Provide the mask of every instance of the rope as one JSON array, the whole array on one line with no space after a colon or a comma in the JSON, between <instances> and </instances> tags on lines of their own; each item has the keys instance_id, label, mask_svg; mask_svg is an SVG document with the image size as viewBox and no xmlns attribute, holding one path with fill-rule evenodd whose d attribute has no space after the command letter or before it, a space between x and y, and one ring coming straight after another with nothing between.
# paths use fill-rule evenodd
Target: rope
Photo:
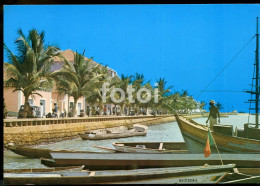
<instances>
[{"instance_id":1,"label":"rope","mask_svg":"<svg viewBox=\"0 0 260 186\"><path fill-rule=\"evenodd\" d=\"M233 62L236 58L244 49L244 47L245 49L247 45L254 39L255 35L239 50L236 54L224 67L213 79L206 87L206 88L203 89L197 97L196 99L198 99L202 93L206 91L206 90L217 78L229 65Z\"/></svg>"},{"instance_id":2,"label":"rope","mask_svg":"<svg viewBox=\"0 0 260 186\"><path fill-rule=\"evenodd\" d=\"M220 158L222 165L224 165L220 154L216 143L212 134L210 130L208 129L210 132L212 136L213 141L216 147L216 149Z\"/></svg>"}]
</instances>

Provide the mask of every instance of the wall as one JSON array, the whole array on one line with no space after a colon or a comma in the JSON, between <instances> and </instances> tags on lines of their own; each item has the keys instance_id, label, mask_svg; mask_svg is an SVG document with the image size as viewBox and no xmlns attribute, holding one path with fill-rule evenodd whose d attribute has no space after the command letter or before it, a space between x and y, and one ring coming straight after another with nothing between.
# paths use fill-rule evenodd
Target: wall
<instances>
[{"instance_id":1,"label":"wall","mask_svg":"<svg viewBox=\"0 0 260 186\"><path fill-rule=\"evenodd\" d=\"M49 114L47 113L52 112L50 108L51 100L51 92L39 91L36 92L42 95L42 97L38 95L34 95L34 97L32 98L32 96L29 97L29 99L32 99L34 100L33 101L33 105L36 106L40 106L40 100L45 100L45 114ZM22 104L24 104L24 96L22 96Z\"/></svg>"},{"instance_id":2,"label":"wall","mask_svg":"<svg viewBox=\"0 0 260 186\"><path fill-rule=\"evenodd\" d=\"M117 127L118 126L130 126L137 123L146 125L150 125L171 122L176 120L174 116L159 116L157 117L144 117L140 118L136 117L125 119L123 116L121 120L120 117L111 117L114 120L101 121L97 122L93 119L94 120L90 122L86 122L76 123L75 122L63 124L55 124L43 125L31 126L9 127L4 127L4 145L7 145L9 143L13 143L17 145L36 145L56 142L69 139L78 138L78 133L97 129Z\"/></svg>"},{"instance_id":3,"label":"wall","mask_svg":"<svg viewBox=\"0 0 260 186\"><path fill-rule=\"evenodd\" d=\"M5 102L7 111L18 112L18 97L19 91L17 91L13 92L14 88L10 87L4 87L4 93L3 91L4 96L3 94L5 100L4 100Z\"/></svg>"},{"instance_id":4,"label":"wall","mask_svg":"<svg viewBox=\"0 0 260 186\"><path fill-rule=\"evenodd\" d=\"M21 126L11 127L6 127L8 123L9 126L16 122L17 125L16 120L5 120L4 125L4 145L7 145L9 143L13 143L17 145L35 145L51 143L69 139L78 138L78 133L97 129L117 127L118 126L131 126L134 124L143 124L148 126L150 125L166 123L176 121L174 116L170 115L155 116L157 117L149 116L145 116L109 117L94 117L79 119L81 118L59 119L26 119L23 121L28 123L31 122L31 126ZM192 115L191 118L201 117L201 115ZM36 121L42 122L42 125L37 125ZM33 122L35 125L34 127ZM60 122L60 124L57 123Z\"/></svg>"}]
</instances>

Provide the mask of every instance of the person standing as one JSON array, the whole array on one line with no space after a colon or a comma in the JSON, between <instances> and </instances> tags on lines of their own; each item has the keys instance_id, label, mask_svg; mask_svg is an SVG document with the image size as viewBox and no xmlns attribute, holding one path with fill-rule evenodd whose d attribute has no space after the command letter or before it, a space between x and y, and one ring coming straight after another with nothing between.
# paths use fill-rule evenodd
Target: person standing
<instances>
[{"instance_id":1,"label":"person standing","mask_svg":"<svg viewBox=\"0 0 260 186\"><path fill-rule=\"evenodd\" d=\"M90 109L88 105L87 107L87 115L89 118L90 114Z\"/></svg>"},{"instance_id":2,"label":"person standing","mask_svg":"<svg viewBox=\"0 0 260 186\"><path fill-rule=\"evenodd\" d=\"M58 117L58 107L56 103L54 103L53 116L54 117Z\"/></svg>"},{"instance_id":3,"label":"person standing","mask_svg":"<svg viewBox=\"0 0 260 186\"><path fill-rule=\"evenodd\" d=\"M104 109L104 115L107 115L107 108L105 104Z\"/></svg>"},{"instance_id":4,"label":"person standing","mask_svg":"<svg viewBox=\"0 0 260 186\"><path fill-rule=\"evenodd\" d=\"M213 132L214 125L217 124L217 120L218 118L218 123L220 123L220 113L218 107L215 106L215 102L214 100L210 100L209 102L210 106L210 111L209 116L206 122L207 124L210 119L210 128Z\"/></svg>"},{"instance_id":5,"label":"person standing","mask_svg":"<svg viewBox=\"0 0 260 186\"><path fill-rule=\"evenodd\" d=\"M40 118L43 118L43 105L44 104L40 103L39 110L40 114L39 112Z\"/></svg>"},{"instance_id":6,"label":"person standing","mask_svg":"<svg viewBox=\"0 0 260 186\"><path fill-rule=\"evenodd\" d=\"M127 115L127 107L124 107L124 113L126 117Z\"/></svg>"}]
</instances>

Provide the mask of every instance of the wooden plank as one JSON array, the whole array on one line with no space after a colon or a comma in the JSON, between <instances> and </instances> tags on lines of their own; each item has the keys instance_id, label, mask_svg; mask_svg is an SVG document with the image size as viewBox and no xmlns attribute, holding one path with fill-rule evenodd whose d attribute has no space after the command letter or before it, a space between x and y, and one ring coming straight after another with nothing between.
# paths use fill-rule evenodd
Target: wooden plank
<instances>
[{"instance_id":1,"label":"wooden plank","mask_svg":"<svg viewBox=\"0 0 260 186\"><path fill-rule=\"evenodd\" d=\"M163 143L160 143L159 150L164 150L162 149L163 147Z\"/></svg>"},{"instance_id":2,"label":"wooden plank","mask_svg":"<svg viewBox=\"0 0 260 186\"><path fill-rule=\"evenodd\" d=\"M115 152L118 151L118 150L106 147L96 146L97 145L92 145L92 147L98 148L106 150Z\"/></svg>"}]
</instances>

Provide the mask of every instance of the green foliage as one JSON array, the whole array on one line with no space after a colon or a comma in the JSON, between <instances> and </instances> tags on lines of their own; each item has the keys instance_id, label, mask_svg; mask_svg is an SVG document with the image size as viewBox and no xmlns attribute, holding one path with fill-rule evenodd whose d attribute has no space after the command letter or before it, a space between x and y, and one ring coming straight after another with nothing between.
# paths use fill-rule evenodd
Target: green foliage
<instances>
[{"instance_id":1,"label":"green foliage","mask_svg":"<svg viewBox=\"0 0 260 186\"><path fill-rule=\"evenodd\" d=\"M74 104L72 110L72 115L75 116L76 112L76 108L77 102L80 97L85 96L89 92L93 92L93 84L97 84L99 81L102 75L98 74L98 69L100 68L100 64L95 64L92 60L92 58L88 59L86 59L83 51L83 54L78 54L80 53L76 52L74 54L74 62L71 62L67 60L63 55L62 58L64 62L64 63L63 67L58 71L52 73L51 76L55 80L56 84L56 88L59 93L65 93L74 98Z\"/></svg>"},{"instance_id":2,"label":"green foliage","mask_svg":"<svg viewBox=\"0 0 260 186\"><path fill-rule=\"evenodd\" d=\"M39 32L35 29L30 30L27 38L23 33L20 28L18 31L19 38L15 41L17 52L16 56L4 43L4 49L6 50L9 62L10 63L4 63L4 70L7 76L7 77L4 81L4 86L14 87L16 89L13 91L22 91L25 97L25 102L27 103L30 95L34 95L36 94L42 96L36 91L43 90L47 90L51 89L52 85L52 80L50 76L50 69L52 61L55 56L60 56L60 49L52 46L44 47L44 32L38 33ZM25 104L25 110L28 110L27 104ZM27 117L28 113L26 111L24 117Z\"/></svg>"},{"instance_id":3,"label":"green foliage","mask_svg":"<svg viewBox=\"0 0 260 186\"><path fill-rule=\"evenodd\" d=\"M224 109L222 104L218 102L217 101L216 106L217 106L219 110L223 110Z\"/></svg>"}]
</instances>

